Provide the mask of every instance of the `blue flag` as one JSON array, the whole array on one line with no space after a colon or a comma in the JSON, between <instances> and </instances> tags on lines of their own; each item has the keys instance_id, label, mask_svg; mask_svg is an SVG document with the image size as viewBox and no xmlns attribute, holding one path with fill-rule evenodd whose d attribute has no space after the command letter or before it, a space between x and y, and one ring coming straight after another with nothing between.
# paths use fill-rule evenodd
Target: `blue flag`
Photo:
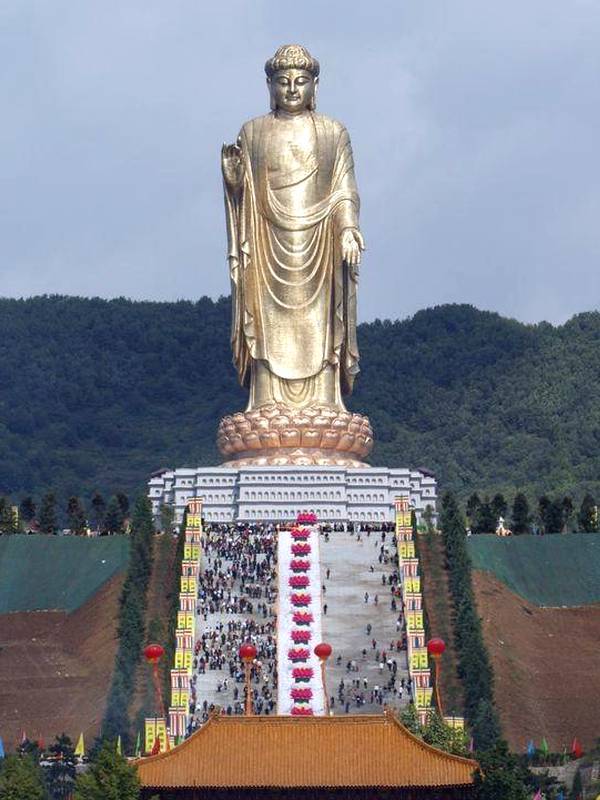
<instances>
[{"instance_id":1,"label":"blue flag","mask_svg":"<svg viewBox=\"0 0 600 800\"><path fill-rule=\"evenodd\" d=\"M527 754L530 758L534 756L536 751L535 746L533 740L529 740L527 747Z\"/></svg>"},{"instance_id":2,"label":"blue flag","mask_svg":"<svg viewBox=\"0 0 600 800\"><path fill-rule=\"evenodd\" d=\"M557 794L556 799L557 800L565 800L563 791L562 790Z\"/></svg>"},{"instance_id":3,"label":"blue flag","mask_svg":"<svg viewBox=\"0 0 600 800\"><path fill-rule=\"evenodd\" d=\"M0 736L0 759L4 758L5 756L5 754L3 742L2 738Z\"/></svg>"}]
</instances>

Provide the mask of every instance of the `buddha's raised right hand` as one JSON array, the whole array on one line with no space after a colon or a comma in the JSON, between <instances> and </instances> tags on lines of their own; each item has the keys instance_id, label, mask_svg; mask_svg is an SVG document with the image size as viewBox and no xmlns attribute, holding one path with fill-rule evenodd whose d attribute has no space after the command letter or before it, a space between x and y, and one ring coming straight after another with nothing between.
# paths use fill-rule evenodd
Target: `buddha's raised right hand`
<instances>
[{"instance_id":1,"label":"buddha's raised right hand","mask_svg":"<svg viewBox=\"0 0 600 800\"><path fill-rule=\"evenodd\" d=\"M241 188L244 173L244 169L241 149L238 144L223 144L221 153L222 165L222 170L225 182L227 186L231 191L236 192Z\"/></svg>"}]
</instances>

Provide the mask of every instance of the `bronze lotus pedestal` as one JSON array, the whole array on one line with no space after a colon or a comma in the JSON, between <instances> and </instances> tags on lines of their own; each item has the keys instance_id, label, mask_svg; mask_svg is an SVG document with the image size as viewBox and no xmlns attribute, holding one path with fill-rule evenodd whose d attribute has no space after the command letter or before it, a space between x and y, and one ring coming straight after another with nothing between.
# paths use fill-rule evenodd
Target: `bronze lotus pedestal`
<instances>
[{"instance_id":1,"label":"bronze lotus pedestal","mask_svg":"<svg viewBox=\"0 0 600 800\"><path fill-rule=\"evenodd\" d=\"M273 403L245 412L239 412L223 418L219 425L217 439L219 450L227 460L224 466L238 467L255 465L260 466L331 466L354 467L366 466L362 460L369 454L373 445L373 433L368 417L324 406L316 406L295 410L280 403Z\"/></svg>"}]
</instances>

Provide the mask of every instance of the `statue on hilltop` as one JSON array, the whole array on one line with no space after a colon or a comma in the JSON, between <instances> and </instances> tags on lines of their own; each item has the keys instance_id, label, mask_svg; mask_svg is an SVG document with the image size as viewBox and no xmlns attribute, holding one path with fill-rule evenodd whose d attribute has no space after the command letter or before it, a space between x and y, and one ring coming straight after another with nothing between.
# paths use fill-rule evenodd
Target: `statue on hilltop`
<instances>
[{"instance_id":1,"label":"statue on hilltop","mask_svg":"<svg viewBox=\"0 0 600 800\"><path fill-rule=\"evenodd\" d=\"M297 464L355 464L372 449L372 432L367 418L347 412L342 397L351 392L360 365L356 336L356 301L358 273L364 242L359 226L359 204L350 139L344 125L315 111L320 65L303 46L285 44L265 64L272 112L244 123L236 143L222 146L222 157L232 298L232 350L240 383L249 389L248 409L223 420L218 431L220 451L242 463Z\"/></svg>"}]
</instances>

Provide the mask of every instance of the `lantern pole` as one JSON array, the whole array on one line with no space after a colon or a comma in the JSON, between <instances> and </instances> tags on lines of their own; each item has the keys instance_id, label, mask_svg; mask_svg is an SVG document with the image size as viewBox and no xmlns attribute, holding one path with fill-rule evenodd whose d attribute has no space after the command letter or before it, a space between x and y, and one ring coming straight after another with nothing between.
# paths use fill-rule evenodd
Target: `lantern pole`
<instances>
[{"instance_id":1,"label":"lantern pole","mask_svg":"<svg viewBox=\"0 0 600 800\"><path fill-rule=\"evenodd\" d=\"M252 662L249 658L244 660L245 680L246 693L245 704L245 715L249 716L253 715L253 705L251 691L252 693L251 684L251 676Z\"/></svg>"},{"instance_id":2,"label":"lantern pole","mask_svg":"<svg viewBox=\"0 0 600 800\"><path fill-rule=\"evenodd\" d=\"M441 657L446 648L445 642L441 639L436 637L429 640L427 644L427 654L433 658L435 665L435 686L436 704L439 713L443 720L443 711L440 692L441 674Z\"/></svg>"},{"instance_id":3,"label":"lantern pole","mask_svg":"<svg viewBox=\"0 0 600 800\"><path fill-rule=\"evenodd\" d=\"M244 665L246 698L245 699L245 715L249 716L253 715L253 706L251 690L251 674L252 664L257 655L257 649L249 641L240 646L239 651L239 655Z\"/></svg>"},{"instance_id":4,"label":"lantern pole","mask_svg":"<svg viewBox=\"0 0 600 800\"><path fill-rule=\"evenodd\" d=\"M440 716L443 720L443 712L440 693L441 671L441 658L440 654L436 654L433 656L436 668L435 671L435 684L436 702Z\"/></svg>"},{"instance_id":5,"label":"lantern pole","mask_svg":"<svg viewBox=\"0 0 600 800\"><path fill-rule=\"evenodd\" d=\"M322 687L324 696L324 709L327 716L330 716L330 704L326 681L326 663L332 652L332 647L327 643L323 642L315 646L314 651L315 655L319 658L320 663Z\"/></svg>"}]
</instances>

